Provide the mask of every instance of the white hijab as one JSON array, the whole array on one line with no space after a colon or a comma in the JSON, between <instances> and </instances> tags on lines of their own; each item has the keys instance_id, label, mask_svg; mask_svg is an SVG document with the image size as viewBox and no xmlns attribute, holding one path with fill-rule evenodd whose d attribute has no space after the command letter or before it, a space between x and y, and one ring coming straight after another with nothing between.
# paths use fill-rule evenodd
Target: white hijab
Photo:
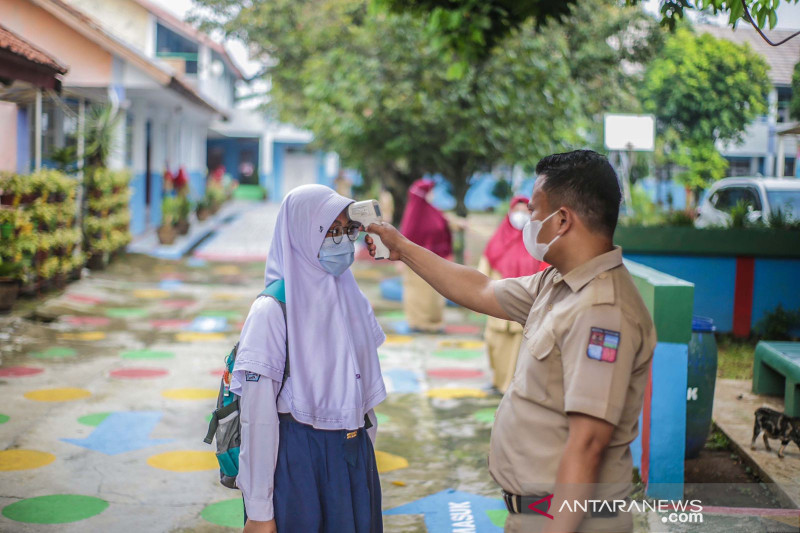
<instances>
[{"instance_id":1,"label":"white hijab","mask_svg":"<svg viewBox=\"0 0 800 533\"><path fill-rule=\"evenodd\" d=\"M386 398L386 392L376 351L386 338L374 315L371 305L359 288L350 269L338 277L329 274L320 264L318 254L328 229L343 209L353 202L322 185L305 185L292 190L282 203L266 265L265 284L281 279L285 280L290 373L285 392L289 392L288 404L295 419L319 429L356 429L364 425L364 415ZM285 355L281 354L267 354L269 366L283 368Z\"/></svg>"}]
</instances>

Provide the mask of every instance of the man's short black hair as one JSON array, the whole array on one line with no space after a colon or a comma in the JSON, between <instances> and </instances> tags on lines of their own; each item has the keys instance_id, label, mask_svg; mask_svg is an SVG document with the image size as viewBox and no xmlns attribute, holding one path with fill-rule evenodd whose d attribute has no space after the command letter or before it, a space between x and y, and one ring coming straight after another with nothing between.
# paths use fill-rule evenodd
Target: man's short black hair
<instances>
[{"instance_id":1,"label":"man's short black hair","mask_svg":"<svg viewBox=\"0 0 800 533\"><path fill-rule=\"evenodd\" d=\"M570 152L550 155L540 160L535 169L537 176L546 176L542 189L546 194L549 203L554 209L565 205L576 211L591 230L613 237L619 214L619 210L622 196L617 175L605 156L590 150L578 150Z\"/></svg>"}]
</instances>

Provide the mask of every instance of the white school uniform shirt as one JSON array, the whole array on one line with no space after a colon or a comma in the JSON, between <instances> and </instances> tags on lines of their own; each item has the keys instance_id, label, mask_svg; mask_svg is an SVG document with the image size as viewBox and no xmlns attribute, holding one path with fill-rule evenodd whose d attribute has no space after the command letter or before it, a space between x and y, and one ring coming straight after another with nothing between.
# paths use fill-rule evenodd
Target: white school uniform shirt
<instances>
[{"instance_id":1,"label":"white school uniform shirt","mask_svg":"<svg viewBox=\"0 0 800 533\"><path fill-rule=\"evenodd\" d=\"M274 518L273 494L279 442L279 422L278 413L287 413L291 410L287 399L292 397L292 380L290 376L279 396L282 383L263 375L238 369L235 365L231 383L231 391L240 396L241 442L239 461L239 473L236 480L237 486L242 492L248 518L257 521L268 521ZM246 359L248 351L254 356L263 351L285 354L286 328L283 313L279 303L272 298L260 296L252 305L240 336L237 359ZM374 445L377 432L377 420L373 409L367 413L372 425L367 432ZM258 360L267 360L264 357L252 357Z\"/></svg>"}]
</instances>

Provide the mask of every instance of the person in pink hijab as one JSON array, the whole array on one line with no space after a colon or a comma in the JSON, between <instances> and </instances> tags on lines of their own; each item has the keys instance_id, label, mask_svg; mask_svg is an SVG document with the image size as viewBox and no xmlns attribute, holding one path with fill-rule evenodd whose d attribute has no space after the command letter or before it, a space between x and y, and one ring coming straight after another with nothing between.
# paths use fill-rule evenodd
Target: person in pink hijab
<instances>
[{"instance_id":1,"label":"person in pink hijab","mask_svg":"<svg viewBox=\"0 0 800 533\"><path fill-rule=\"evenodd\" d=\"M511 201L509 211L490 240L478 265L478 270L493 279L499 279L529 276L547 268L548 264L533 258L526 250L522 236L522 229L530 218L530 213L527 206L529 199L523 196L515 196ZM499 392L504 394L510 385L516 365L517 355L521 346L523 329L520 324L488 316L485 333L490 365L493 372L493 385Z\"/></svg>"},{"instance_id":2,"label":"person in pink hijab","mask_svg":"<svg viewBox=\"0 0 800 533\"><path fill-rule=\"evenodd\" d=\"M448 221L445 216L429 202L435 183L430 179L421 179L414 182L408 191L408 199L401 223L400 230L409 240L445 258L452 256L452 236ZM444 327L443 314L446 300L410 269L405 269L403 279L403 298L404 310L409 327L413 330L428 332L440 332Z\"/></svg>"}]
</instances>

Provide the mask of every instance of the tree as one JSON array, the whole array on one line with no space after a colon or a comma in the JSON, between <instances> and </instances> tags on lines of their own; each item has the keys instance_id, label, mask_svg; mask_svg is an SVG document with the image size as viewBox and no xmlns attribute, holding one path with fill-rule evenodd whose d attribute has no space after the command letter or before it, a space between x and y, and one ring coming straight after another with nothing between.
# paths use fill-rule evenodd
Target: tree
<instances>
[{"instance_id":1,"label":"tree","mask_svg":"<svg viewBox=\"0 0 800 533\"><path fill-rule=\"evenodd\" d=\"M423 19L429 31L438 37L438 46L449 53L453 62L450 69L450 76L459 77L468 63L487 56L495 45L503 42L504 38L530 20L535 26L540 27L553 20L560 22L568 18L572 10L592 2L585 0L374 0L376 4L397 13L408 12ZM700 0L693 3L688 0L660 0L661 24L674 30L689 11L703 11L715 14L728 13L730 26L735 26L743 19L748 22L741 0ZM759 26L763 28L767 22L772 29L777 25L777 9L781 0L746 0L748 9ZM642 0L616 0L618 5L637 6ZM783 0L790 4L796 4L799 0Z\"/></svg>"},{"instance_id":2,"label":"tree","mask_svg":"<svg viewBox=\"0 0 800 533\"><path fill-rule=\"evenodd\" d=\"M718 39L708 34L696 35L687 27L678 29L667 41L658 57L648 65L641 93L644 109L656 115L662 163L683 168L675 177L688 188L701 188L724 176L727 165L715 147L716 141L739 142L748 124L767 111L766 98L771 86L767 74L768 66L763 58L745 45L738 45L723 39Z\"/></svg>"},{"instance_id":3,"label":"tree","mask_svg":"<svg viewBox=\"0 0 800 533\"><path fill-rule=\"evenodd\" d=\"M628 39L630 28L640 31L643 19L638 9L621 10L610 0L592 0L596 21L590 15L591 8L545 30L528 22L506 36L502 47L467 65L459 78L447 75L451 64L432 40L422 20L409 13L396 14L371 8L367 0L276 0L244 4L231 0L200 0L207 13L204 23L245 40L270 63L271 106L280 119L311 130L319 146L338 152L345 164L360 169L366 178L380 181L394 196L397 216L401 215L408 184L426 172L443 174L452 189L458 215L466 215L465 198L471 175L500 163L533 166L543 155L587 144L596 112L608 101L632 100L633 88L618 71L620 61L635 61L640 47L648 45L647 32L641 32L641 39ZM592 23L593 29L580 27Z\"/></svg>"}]
</instances>

